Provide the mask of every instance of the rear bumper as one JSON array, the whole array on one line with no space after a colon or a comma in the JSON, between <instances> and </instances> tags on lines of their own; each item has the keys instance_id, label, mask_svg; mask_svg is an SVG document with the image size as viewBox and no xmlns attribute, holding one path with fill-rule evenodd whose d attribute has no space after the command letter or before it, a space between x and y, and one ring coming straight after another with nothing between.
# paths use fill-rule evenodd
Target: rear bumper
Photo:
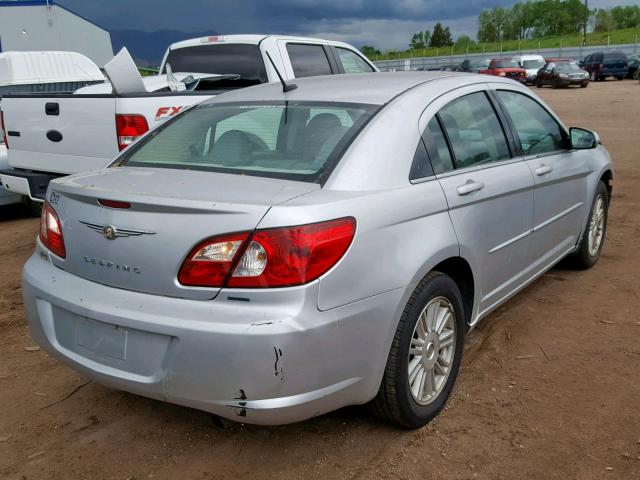
<instances>
[{"instance_id":1,"label":"rear bumper","mask_svg":"<svg viewBox=\"0 0 640 480\"><path fill-rule=\"evenodd\" d=\"M15 194L26 196L35 201L43 202L45 199L46 191L51 180L63 176L59 174L52 174L37 172L32 172L13 169L0 170L0 181L4 189Z\"/></svg>"},{"instance_id":2,"label":"rear bumper","mask_svg":"<svg viewBox=\"0 0 640 480\"><path fill-rule=\"evenodd\" d=\"M105 385L142 395L211 412L233 420L259 424L282 424L303 420L351 404L363 404L373 398L378 390L400 307L405 300L405 289L396 290L324 312L317 309L317 282L303 287L267 292L233 292L234 297L251 298L247 301L230 300L224 289L214 301L176 299L121 290L76 277L52 265L47 254L38 247L26 264L23 273L23 295L30 331L34 340L55 357Z\"/></svg>"}]
</instances>

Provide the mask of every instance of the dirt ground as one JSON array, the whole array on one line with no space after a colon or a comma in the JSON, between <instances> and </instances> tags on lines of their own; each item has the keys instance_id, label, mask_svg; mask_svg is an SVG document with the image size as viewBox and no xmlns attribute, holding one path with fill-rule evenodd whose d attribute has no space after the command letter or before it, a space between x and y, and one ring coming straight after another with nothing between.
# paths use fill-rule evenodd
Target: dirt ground
<instances>
[{"instance_id":1,"label":"dirt ground","mask_svg":"<svg viewBox=\"0 0 640 480\"><path fill-rule=\"evenodd\" d=\"M615 162L614 195L603 257L593 270L582 272L554 269L492 315L470 334L458 383L446 410L427 427L416 431L399 430L373 419L364 408L349 408L291 426L267 428L233 424L225 429L215 427L209 414L107 389L88 380L39 351L25 350L34 345L29 336L21 303L20 269L32 250L38 221L21 217L8 208L0 210L0 457L0 479L171 479L274 478L501 479L524 478L567 479L640 478L640 259L638 240L640 236L640 84L630 81L606 81L582 89L538 91L569 125L579 125L598 131ZM62 402L49 406L82 387Z\"/></svg>"}]
</instances>

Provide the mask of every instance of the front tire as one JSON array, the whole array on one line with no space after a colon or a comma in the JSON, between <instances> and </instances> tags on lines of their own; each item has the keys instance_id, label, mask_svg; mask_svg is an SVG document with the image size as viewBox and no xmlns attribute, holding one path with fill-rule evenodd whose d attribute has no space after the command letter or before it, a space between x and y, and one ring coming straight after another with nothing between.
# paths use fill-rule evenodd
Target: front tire
<instances>
[{"instance_id":1,"label":"front tire","mask_svg":"<svg viewBox=\"0 0 640 480\"><path fill-rule=\"evenodd\" d=\"M466 326L462 296L456 283L448 276L439 272L431 272L418 285L409 299L398 325L390 351L379 392L371 404L374 414L390 422L406 428L418 428L426 424L441 411L450 395L458 373L463 349Z\"/></svg>"},{"instance_id":2,"label":"front tire","mask_svg":"<svg viewBox=\"0 0 640 480\"><path fill-rule=\"evenodd\" d=\"M598 262L604 243L608 217L609 197L606 185L601 180L596 190L589 215L588 222L583 233L578 249L568 259L572 267L580 269L589 269Z\"/></svg>"}]
</instances>

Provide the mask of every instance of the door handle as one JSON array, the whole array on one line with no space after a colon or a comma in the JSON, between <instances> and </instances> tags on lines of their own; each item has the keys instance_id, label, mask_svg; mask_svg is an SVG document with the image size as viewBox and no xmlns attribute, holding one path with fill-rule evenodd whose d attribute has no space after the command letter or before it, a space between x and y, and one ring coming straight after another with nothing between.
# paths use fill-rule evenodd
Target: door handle
<instances>
[{"instance_id":1,"label":"door handle","mask_svg":"<svg viewBox=\"0 0 640 480\"><path fill-rule=\"evenodd\" d=\"M535 170L536 175L541 176L549 173L552 172L553 168L549 166L543 164Z\"/></svg>"},{"instance_id":2,"label":"door handle","mask_svg":"<svg viewBox=\"0 0 640 480\"><path fill-rule=\"evenodd\" d=\"M477 182L473 180L468 180L465 184L458 186L456 190L460 196L466 195L479 190L483 189L485 185L481 182Z\"/></svg>"}]
</instances>

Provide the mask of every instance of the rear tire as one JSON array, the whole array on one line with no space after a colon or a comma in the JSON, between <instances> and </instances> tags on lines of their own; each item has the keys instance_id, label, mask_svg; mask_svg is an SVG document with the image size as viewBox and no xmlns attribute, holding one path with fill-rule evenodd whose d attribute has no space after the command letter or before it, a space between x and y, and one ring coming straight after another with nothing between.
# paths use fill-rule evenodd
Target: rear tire
<instances>
[{"instance_id":1,"label":"rear tire","mask_svg":"<svg viewBox=\"0 0 640 480\"><path fill-rule=\"evenodd\" d=\"M387 421L406 428L418 428L426 424L442 410L453 389L460 365L466 329L462 296L456 283L448 276L439 272L430 272L418 285L410 297L398 325L389 354L379 392L370 405L375 415Z\"/></svg>"},{"instance_id":2,"label":"rear tire","mask_svg":"<svg viewBox=\"0 0 640 480\"><path fill-rule=\"evenodd\" d=\"M623 80L624 80L624 76L616 76L615 78L620 81Z\"/></svg>"},{"instance_id":3,"label":"rear tire","mask_svg":"<svg viewBox=\"0 0 640 480\"><path fill-rule=\"evenodd\" d=\"M598 261L604 244L608 217L609 197L607 188L604 182L600 181L596 189L588 219L577 250L567 259L570 266L579 269L589 269Z\"/></svg>"}]
</instances>

